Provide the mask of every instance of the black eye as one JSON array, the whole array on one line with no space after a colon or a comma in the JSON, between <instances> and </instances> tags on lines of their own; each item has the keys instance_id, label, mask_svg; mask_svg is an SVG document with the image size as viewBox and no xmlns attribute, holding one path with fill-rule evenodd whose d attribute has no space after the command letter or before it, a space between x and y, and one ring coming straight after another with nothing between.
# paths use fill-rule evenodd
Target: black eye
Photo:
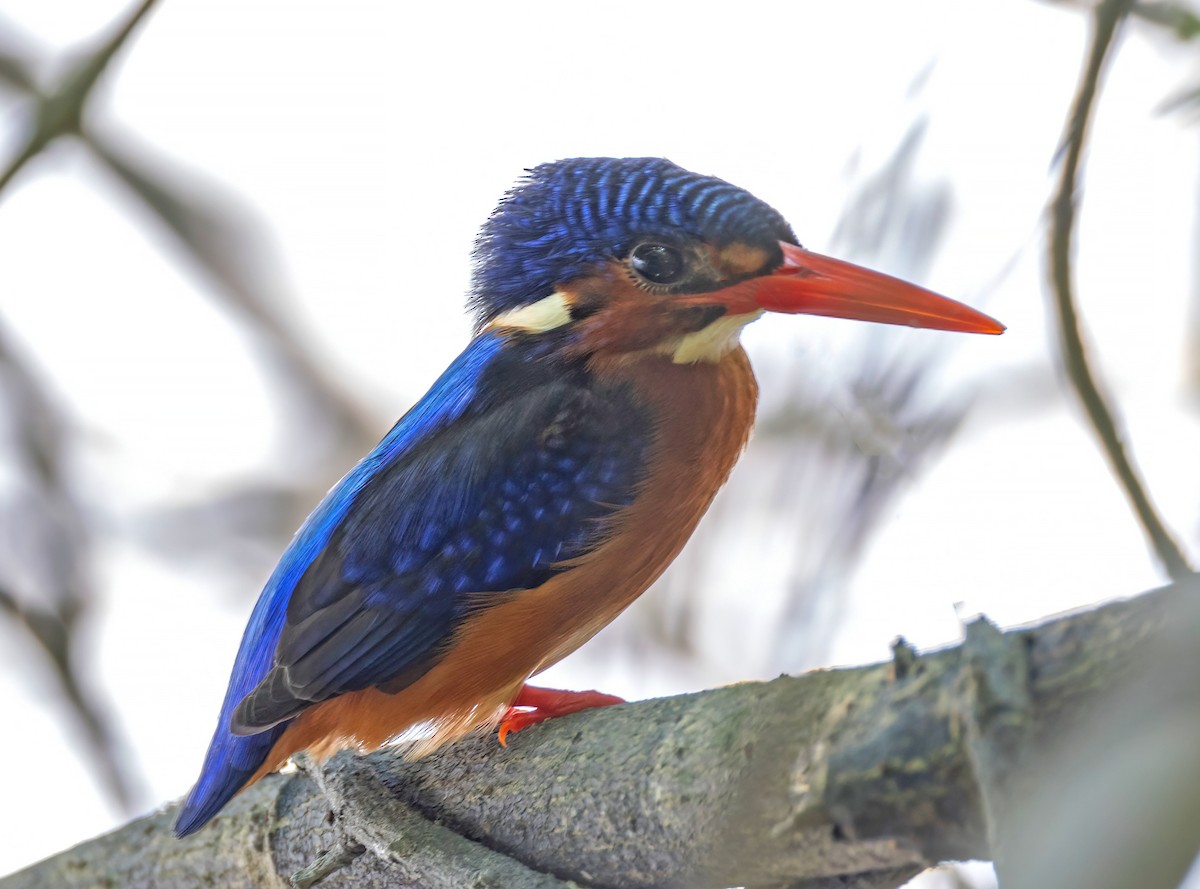
<instances>
[{"instance_id":1,"label":"black eye","mask_svg":"<svg viewBox=\"0 0 1200 889\"><path fill-rule=\"evenodd\" d=\"M655 243L643 243L634 248L630 256L630 265L635 272L648 281L655 284L669 284L677 282L683 277L685 270L684 256L676 247Z\"/></svg>"}]
</instances>

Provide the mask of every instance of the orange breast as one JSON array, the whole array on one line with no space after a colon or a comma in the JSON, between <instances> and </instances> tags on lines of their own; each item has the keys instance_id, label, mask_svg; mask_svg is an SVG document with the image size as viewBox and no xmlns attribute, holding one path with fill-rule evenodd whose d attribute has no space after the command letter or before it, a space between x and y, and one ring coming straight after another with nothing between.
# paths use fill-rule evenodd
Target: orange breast
<instances>
[{"instance_id":1,"label":"orange breast","mask_svg":"<svg viewBox=\"0 0 1200 889\"><path fill-rule=\"evenodd\" d=\"M307 748L317 758L345 746L378 747L408 728L427 721L433 727L430 735L413 748L414 757L477 728L494 724L528 678L568 655L599 631L649 587L681 550L744 448L753 423L758 391L745 351L737 347L719 362L679 365L662 356L593 361L592 371L610 380L628 382L648 407L656 423L656 434L647 474L633 503L615 518L610 538L539 588L519 593L464 620L439 663L414 683L393 695L373 688L340 696L307 709L285 731L252 781L280 767L293 753Z\"/></svg>"}]
</instances>

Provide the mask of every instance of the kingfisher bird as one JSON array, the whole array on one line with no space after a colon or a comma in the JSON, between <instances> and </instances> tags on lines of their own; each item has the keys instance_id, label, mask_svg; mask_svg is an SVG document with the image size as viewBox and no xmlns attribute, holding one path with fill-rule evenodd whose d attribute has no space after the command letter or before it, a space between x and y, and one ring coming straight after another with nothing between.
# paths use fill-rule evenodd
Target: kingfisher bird
<instances>
[{"instance_id":1,"label":"kingfisher bird","mask_svg":"<svg viewBox=\"0 0 1200 889\"><path fill-rule=\"evenodd\" d=\"M755 413L758 387L738 334L766 312L804 313L954 331L999 334L1005 327L979 311L897 279L804 249L781 214L743 189L660 158L575 158L536 166L505 195L477 237L469 305L475 316L474 337L430 389L329 493L297 532L268 581L249 619L200 777L180 808L174 831L181 837L200 829L238 792L305 750L319 759L342 747L376 748L417 727L413 756L474 731L500 726L500 737L549 717L620 701L606 694L539 689L526 681L581 646L646 590L681 550L747 443Z\"/></svg>"}]
</instances>

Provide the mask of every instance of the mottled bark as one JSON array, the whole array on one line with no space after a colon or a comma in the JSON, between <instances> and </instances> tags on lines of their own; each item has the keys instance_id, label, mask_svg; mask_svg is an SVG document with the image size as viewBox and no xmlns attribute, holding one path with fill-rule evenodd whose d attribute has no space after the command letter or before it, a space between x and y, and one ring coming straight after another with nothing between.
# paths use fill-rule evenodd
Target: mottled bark
<instances>
[{"instance_id":1,"label":"mottled bark","mask_svg":"<svg viewBox=\"0 0 1200 889\"><path fill-rule=\"evenodd\" d=\"M319 771L270 777L237 799L205 830L183 842L169 836L173 806L0 881L0 889L39 887L278 887L307 867L301 880L327 887L782 887L895 887L922 868L947 859L982 858L1024 847L1013 826L1031 823L1025 787L1042 784L1038 763L1108 698L1156 662L1171 627L1192 626L1195 591L1170 589L1003 634L983 620L969 625L963 646L919 656L903 645L889 664L813 673L593 711L551 721L514 736L505 750L491 736L467 740L416 763L405 762L394 748L366 757L341 754Z\"/></svg>"}]
</instances>

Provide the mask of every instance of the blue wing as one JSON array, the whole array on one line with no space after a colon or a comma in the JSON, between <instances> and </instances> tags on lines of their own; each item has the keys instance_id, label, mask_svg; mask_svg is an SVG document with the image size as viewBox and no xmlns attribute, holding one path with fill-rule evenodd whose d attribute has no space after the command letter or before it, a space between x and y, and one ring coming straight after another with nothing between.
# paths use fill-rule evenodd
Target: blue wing
<instances>
[{"instance_id":1,"label":"blue wing","mask_svg":"<svg viewBox=\"0 0 1200 889\"><path fill-rule=\"evenodd\" d=\"M602 518L633 498L652 435L649 422L626 391L597 390L585 369L538 358L494 334L484 334L472 344L370 454L332 490L298 533L266 586L247 627L201 777L181 810L175 832L188 834L212 817L257 769L289 721L310 704L375 684L398 690L428 670L468 608L514 589L538 586L556 571L555 563L587 550L604 532Z\"/></svg>"}]
</instances>

